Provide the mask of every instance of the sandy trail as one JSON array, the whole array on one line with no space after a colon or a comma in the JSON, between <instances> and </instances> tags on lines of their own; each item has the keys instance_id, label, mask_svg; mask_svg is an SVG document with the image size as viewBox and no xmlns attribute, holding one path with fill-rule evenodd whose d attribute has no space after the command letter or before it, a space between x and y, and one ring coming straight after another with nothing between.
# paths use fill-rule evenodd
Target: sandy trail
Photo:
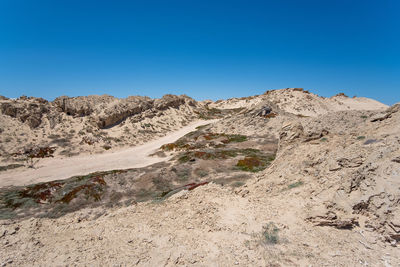
<instances>
[{"instance_id":1,"label":"sandy trail","mask_svg":"<svg viewBox=\"0 0 400 267\"><path fill-rule=\"evenodd\" d=\"M54 180L65 179L77 175L83 175L98 171L103 171L119 169L139 168L170 159L167 157L161 158L148 156L164 144L173 142L181 137L194 130L199 126L215 122L217 120L209 120L205 121L201 120L191 124L156 140L151 141L142 145L126 149L100 154L75 156L70 158L47 158L40 161L36 169L13 170L0 174L0 187L14 185L23 185Z\"/></svg>"}]
</instances>

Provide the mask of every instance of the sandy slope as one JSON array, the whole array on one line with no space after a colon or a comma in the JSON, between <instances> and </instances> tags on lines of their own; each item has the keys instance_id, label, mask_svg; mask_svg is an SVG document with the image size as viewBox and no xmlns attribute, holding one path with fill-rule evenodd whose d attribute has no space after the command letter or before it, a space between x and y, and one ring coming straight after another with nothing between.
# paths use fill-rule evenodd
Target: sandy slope
<instances>
[{"instance_id":1,"label":"sandy slope","mask_svg":"<svg viewBox=\"0 0 400 267\"><path fill-rule=\"evenodd\" d=\"M77 175L82 175L98 171L104 171L117 169L136 168L145 166L168 159L169 158L150 157L149 155L157 149L163 144L173 142L189 132L193 131L196 127L214 122L214 119L209 121L198 121L182 128L179 130L171 133L166 136L139 146L108 153L89 155L84 155L68 158L50 158L41 160L35 169L26 169L23 171L18 170L6 172L0 175L0 182L1 186L18 185L24 185L34 183L68 178Z\"/></svg>"}]
</instances>

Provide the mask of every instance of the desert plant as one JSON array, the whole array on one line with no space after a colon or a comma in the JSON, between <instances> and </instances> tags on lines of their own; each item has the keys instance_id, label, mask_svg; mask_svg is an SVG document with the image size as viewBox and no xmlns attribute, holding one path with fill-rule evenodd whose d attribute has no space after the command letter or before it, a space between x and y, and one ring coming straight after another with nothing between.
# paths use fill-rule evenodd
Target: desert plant
<instances>
[{"instance_id":1,"label":"desert plant","mask_svg":"<svg viewBox=\"0 0 400 267\"><path fill-rule=\"evenodd\" d=\"M236 167L243 171L258 172L263 170L269 166L270 164L275 158L274 156L267 156L260 154L258 154L249 149L246 150L241 152L247 156L243 159L238 161L236 165Z\"/></svg>"},{"instance_id":2,"label":"desert plant","mask_svg":"<svg viewBox=\"0 0 400 267\"><path fill-rule=\"evenodd\" d=\"M4 166L0 166L0 171L5 171L11 169L18 168L23 166L25 165L19 164L11 164Z\"/></svg>"},{"instance_id":3,"label":"desert plant","mask_svg":"<svg viewBox=\"0 0 400 267\"><path fill-rule=\"evenodd\" d=\"M300 186L304 184L302 181L298 181L294 183L288 185L288 189L292 189Z\"/></svg>"},{"instance_id":4,"label":"desert plant","mask_svg":"<svg viewBox=\"0 0 400 267\"><path fill-rule=\"evenodd\" d=\"M247 140L247 137L243 135L235 134L231 134L233 135L225 135L229 138L225 141L222 142L224 143L239 142L243 142Z\"/></svg>"},{"instance_id":5,"label":"desert plant","mask_svg":"<svg viewBox=\"0 0 400 267\"><path fill-rule=\"evenodd\" d=\"M208 175L208 172L204 170L201 170L197 172L198 176L203 177L204 177Z\"/></svg>"},{"instance_id":6,"label":"desert plant","mask_svg":"<svg viewBox=\"0 0 400 267\"><path fill-rule=\"evenodd\" d=\"M238 161L237 165L235 165L241 169L241 170L248 171L255 171L257 167L258 167L262 164L260 160L256 157L246 157L243 159Z\"/></svg>"},{"instance_id":7,"label":"desert plant","mask_svg":"<svg viewBox=\"0 0 400 267\"><path fill-rule=\"evenodd\" d=\"M277 114L272 112L264 116L266 118L273 118L277 116Z\"/></svg>"},{"instance_id":8,"label":"desert plant","mask_svg":"<svg viewBox=\"0 0 400 267\"><path fill-rule=\"evenodd\" d=\"M263 238L263 243L271 245L274 245L279 243L279 230L273 222L269 222L267 225L263 226L262 236Z\"/></svg>"},{"instance_id":9,"label":"desert plant","mask_svg":"<svg viewBox=\"0 0 400 267\"><path fill-rule=\"evenodd\" d=\"M106 150L108 150L112 148L110 145L105 145L102 147Z\"/></svg>"},{"instance_id":10,"label":"desert plant","mask_svg":"<svg viewBox=\"0 0 400 267\"><path fill-rule=\"evenodd\" d=\"M244 185L245 183L240 181L236 181L232 183L231 186L234 187L240 187Z\"/></svg>"},{"instance_id":11,"label":"desert plant","mask_svg":"<svg viewBox=\"0 0 400 267\"><path fill-rule=\"evenodd\" d=\"M27 164L29 168L34 168L34 166L38 163L40 159L49 157L53 157L53 155L56 149L55 147L39 147L35 148L32 148L28 150L23 153L25 155Z\"/></svg>"},{"instance_id":12,"label":"desert plant","mask_svg":"<svg viewBox=\"0 0 400 267\"><path fill-rule=\"evenodd\" d=\"M183 182L188 180L191 174L190 170L188 169L180 169L175 172L177 176L178 181Z\"/></svg>"}]
</instances>

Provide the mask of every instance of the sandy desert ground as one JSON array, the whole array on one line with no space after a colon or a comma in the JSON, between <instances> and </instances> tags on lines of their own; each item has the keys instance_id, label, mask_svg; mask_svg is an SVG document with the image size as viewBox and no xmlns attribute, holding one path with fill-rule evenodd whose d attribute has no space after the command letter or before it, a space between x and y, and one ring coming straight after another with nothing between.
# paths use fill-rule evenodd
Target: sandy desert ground
<instances>
[{"instance_id":1,"label":"sandy desert ground","mask_svg":"<svg viewBox=\"0 0 400 267\"><path fill-rule=\"evenodd\" d=\"M30 98L12 100L4 98L0 101L1 153L1 178L8 184L2 184L0 190L0 263L4 266L285 266L400 266L400 179L400 104L389 106L367 98L351 98L341 94L327 99L297 88L268 91L263 95L224 100L198 102L186 96L169 96L156 100L140 97L117 99L107 96L95 96L79 98L60 98L52 102ZM140 165L128 166L120 160L114 165L110 155L141 154L149 166ZM81 159L78 165L56 173L46 171L56 162L69 166L76 159ZM35 170L27 170L26 160L31 155L42 155ZM34 154L38 147L55 147L54 153ZM32 178L30 172L51 173L53 181L43 176ZM154 154L149 163L145 157L150 151ZM87 172L78 173L82 165L87 166ZM35 179L32 185L24 184L31 179ZM146 140L156 140L142 146ZM102 164L101 157L110 165Z\"/></svg>"}]
</instances>

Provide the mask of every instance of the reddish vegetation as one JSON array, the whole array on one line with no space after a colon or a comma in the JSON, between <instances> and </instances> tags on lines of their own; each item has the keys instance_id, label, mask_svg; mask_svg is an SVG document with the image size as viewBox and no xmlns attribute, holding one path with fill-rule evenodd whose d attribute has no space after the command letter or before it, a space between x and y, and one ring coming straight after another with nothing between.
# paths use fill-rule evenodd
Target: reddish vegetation
<instances>
[{"instance_id":1,"label":"reddish vegetation","mask_svg":"<svg viewBox=\"0 0 400 267\"><path fill-rule=\"evenodd\" d=\"M214 133L210 132L204 133L200 131L196 132L192 132L189 137L189 135L182 139L181 139L174 143L165 144L160 147L161 150L167 151L180 150L184 150L188 151L190 150L194 150L207 147L204 141L211 141L216 139L221 138L222 144L215 145L214 143L210 144L213 146L223 146L224 144L228 144L234 142L243 142L247 140L247 137L243 135L230 134L218 133ZM192 142L197 140L201 137L205 139L200 142Z\"/></svg>"},{"instance_id":2,"label":"reddish vegetation","mask_svg":"<svg viewBox=\"0 0 400 267\"><path fill-rule=\"evenodd\" d=\"M204 182L200 183L192 183L184 186L190 191L200 186L208 184L210 182Z\"/></svg>"},{"instance_id":3,"label":"reddish vegetation","mask_svg":"<svg viewBox=\"0 0 400 267\"><path fill-rule=\"evenodd\" d=\"M167 143L169 144L165 144L161 146L161 148L162 150L171 151L175 149L176 149L177 145L174 143Z\"/></svg>"},{"instance_id":4,"label":"reddish vegetation","mask_svg":"<svg viewBox=\"0 0 400 267\"><path fill-rule=\"evenodd\" d=\"M214 133L209 133L205 135L204 134L204 138L207 140L211 140L219 137L223 135Z\"/></svg>"},{"instance_id":5,"label":"reddish vegetation","mask_svg":"<svg viewBox=\"0 0 400 267\"><path fill-rule=\"evenodd\" d=\"M99 201L101 198L101 193L103 190L101 186L106 184L102 176L98 175L91 180L91 183L86 184L78 186L68 193L62 198L58 201L61 202L68 203L77 196L77 195L80 191L84 192L87 198L92 198L96 201Z\"/></svg>"},{"instance_id":6,"label":"reddish vegetation","mask_svg":"<svg viewBox=\"0 0 400 267\"><path fill-rule=\"evenodd\" d=\"M245 170L249 170L251 171L255 168L253 167L258 167L262 165L262 163L258 158L254 157L246 157L243 159L238 161L237 166L240 167Z\"/></svg>"},{"instance_id":7,"label":"reddish vegetation","mask_svg":"<svg viewBox=\"0 0 400 267\"><path fill-rule=\"evenodd\" d=\"M275 113L270 113L264 116L266 118L273 118L277 116L277 114Z\"/></svg>"},{"instance_id":8,"label":"reddish vegetation","mask_svg":"<svg viewBox=\"0 0 400 267\"><path fill-rule=\"evenodd\" d=\"M211 158L211 154L206 152L200 151L196 151L195 153L194 151L194 156L197 158L208 159L206 158Z\"/></svg>"},{"instance_id":9,"label":"reddish vegetation","mask_svg":"<svg viewBox=\"0 0 400 267\"><path fill-rule=\"evenodd\" d=\"M187 150L196 149L188 144L184 144L170 143L169 144L165 144L160 147L160 149L165 151L180 150Z\"/></svg>"},{"instance_id":10,"label":"reddish vegetation","mask_svg":"<svg viewBox=\"0 0 400 267\"><path fill-rule=\"evenodd\" d=\"M31 187L26 188L26 189L21 192L21 196L24 198L32 198L35 202L40 203L44 201L46 201L51 200L53 192L59 188L63 186L63 183L57 182L48 182L50 183L45 183L37 184Z\"/></svg>"},{"instance_id":11,"label":"reddish vegetation","mask_svg":"<svg viewBox=\"0 0 400 267\"><path fill-rule=\"evenodd\" d=\"M339 93L334 96L339 96L348 97L346 94L342 93Z\"/></svg>"},{"instance_id":12,"label":"reddish vegetation","mask_svg":"<svg viewBox=\"0 0 400 267\"><path fill-rule=\"evenodd\" d=\"M195 151L193 155L194 158L205 159L203 160L216 159L226 159L230 157L235 156L235 153L233 156L231 151L217 151L209 152L199 151Z\"/></svg>"},{"instance_id":13,"label":"reddish vegetation","mask_svg":"<svg viewBox=\"0 0 400 267\"><path fill-rule=\"evenodd\" d=\"M93 145L95 142L94 140L86 136L85 135L82 139L82 143L85 143L89 145Z\"/></svg>"},{"instance_id":14,"label":"reddish vegetation","mask_svg":"<svg viewBox=\"0 0 400 267\"><path fill-rule=\"evenodd\" d=\"M12 155L15 156L19 156L26 155L30 158L38 158L53 157L53 155L56 149L55 147L39 147L35 148L31 148L22 152L13 153Z\"/></svg>"}]
</instances>

